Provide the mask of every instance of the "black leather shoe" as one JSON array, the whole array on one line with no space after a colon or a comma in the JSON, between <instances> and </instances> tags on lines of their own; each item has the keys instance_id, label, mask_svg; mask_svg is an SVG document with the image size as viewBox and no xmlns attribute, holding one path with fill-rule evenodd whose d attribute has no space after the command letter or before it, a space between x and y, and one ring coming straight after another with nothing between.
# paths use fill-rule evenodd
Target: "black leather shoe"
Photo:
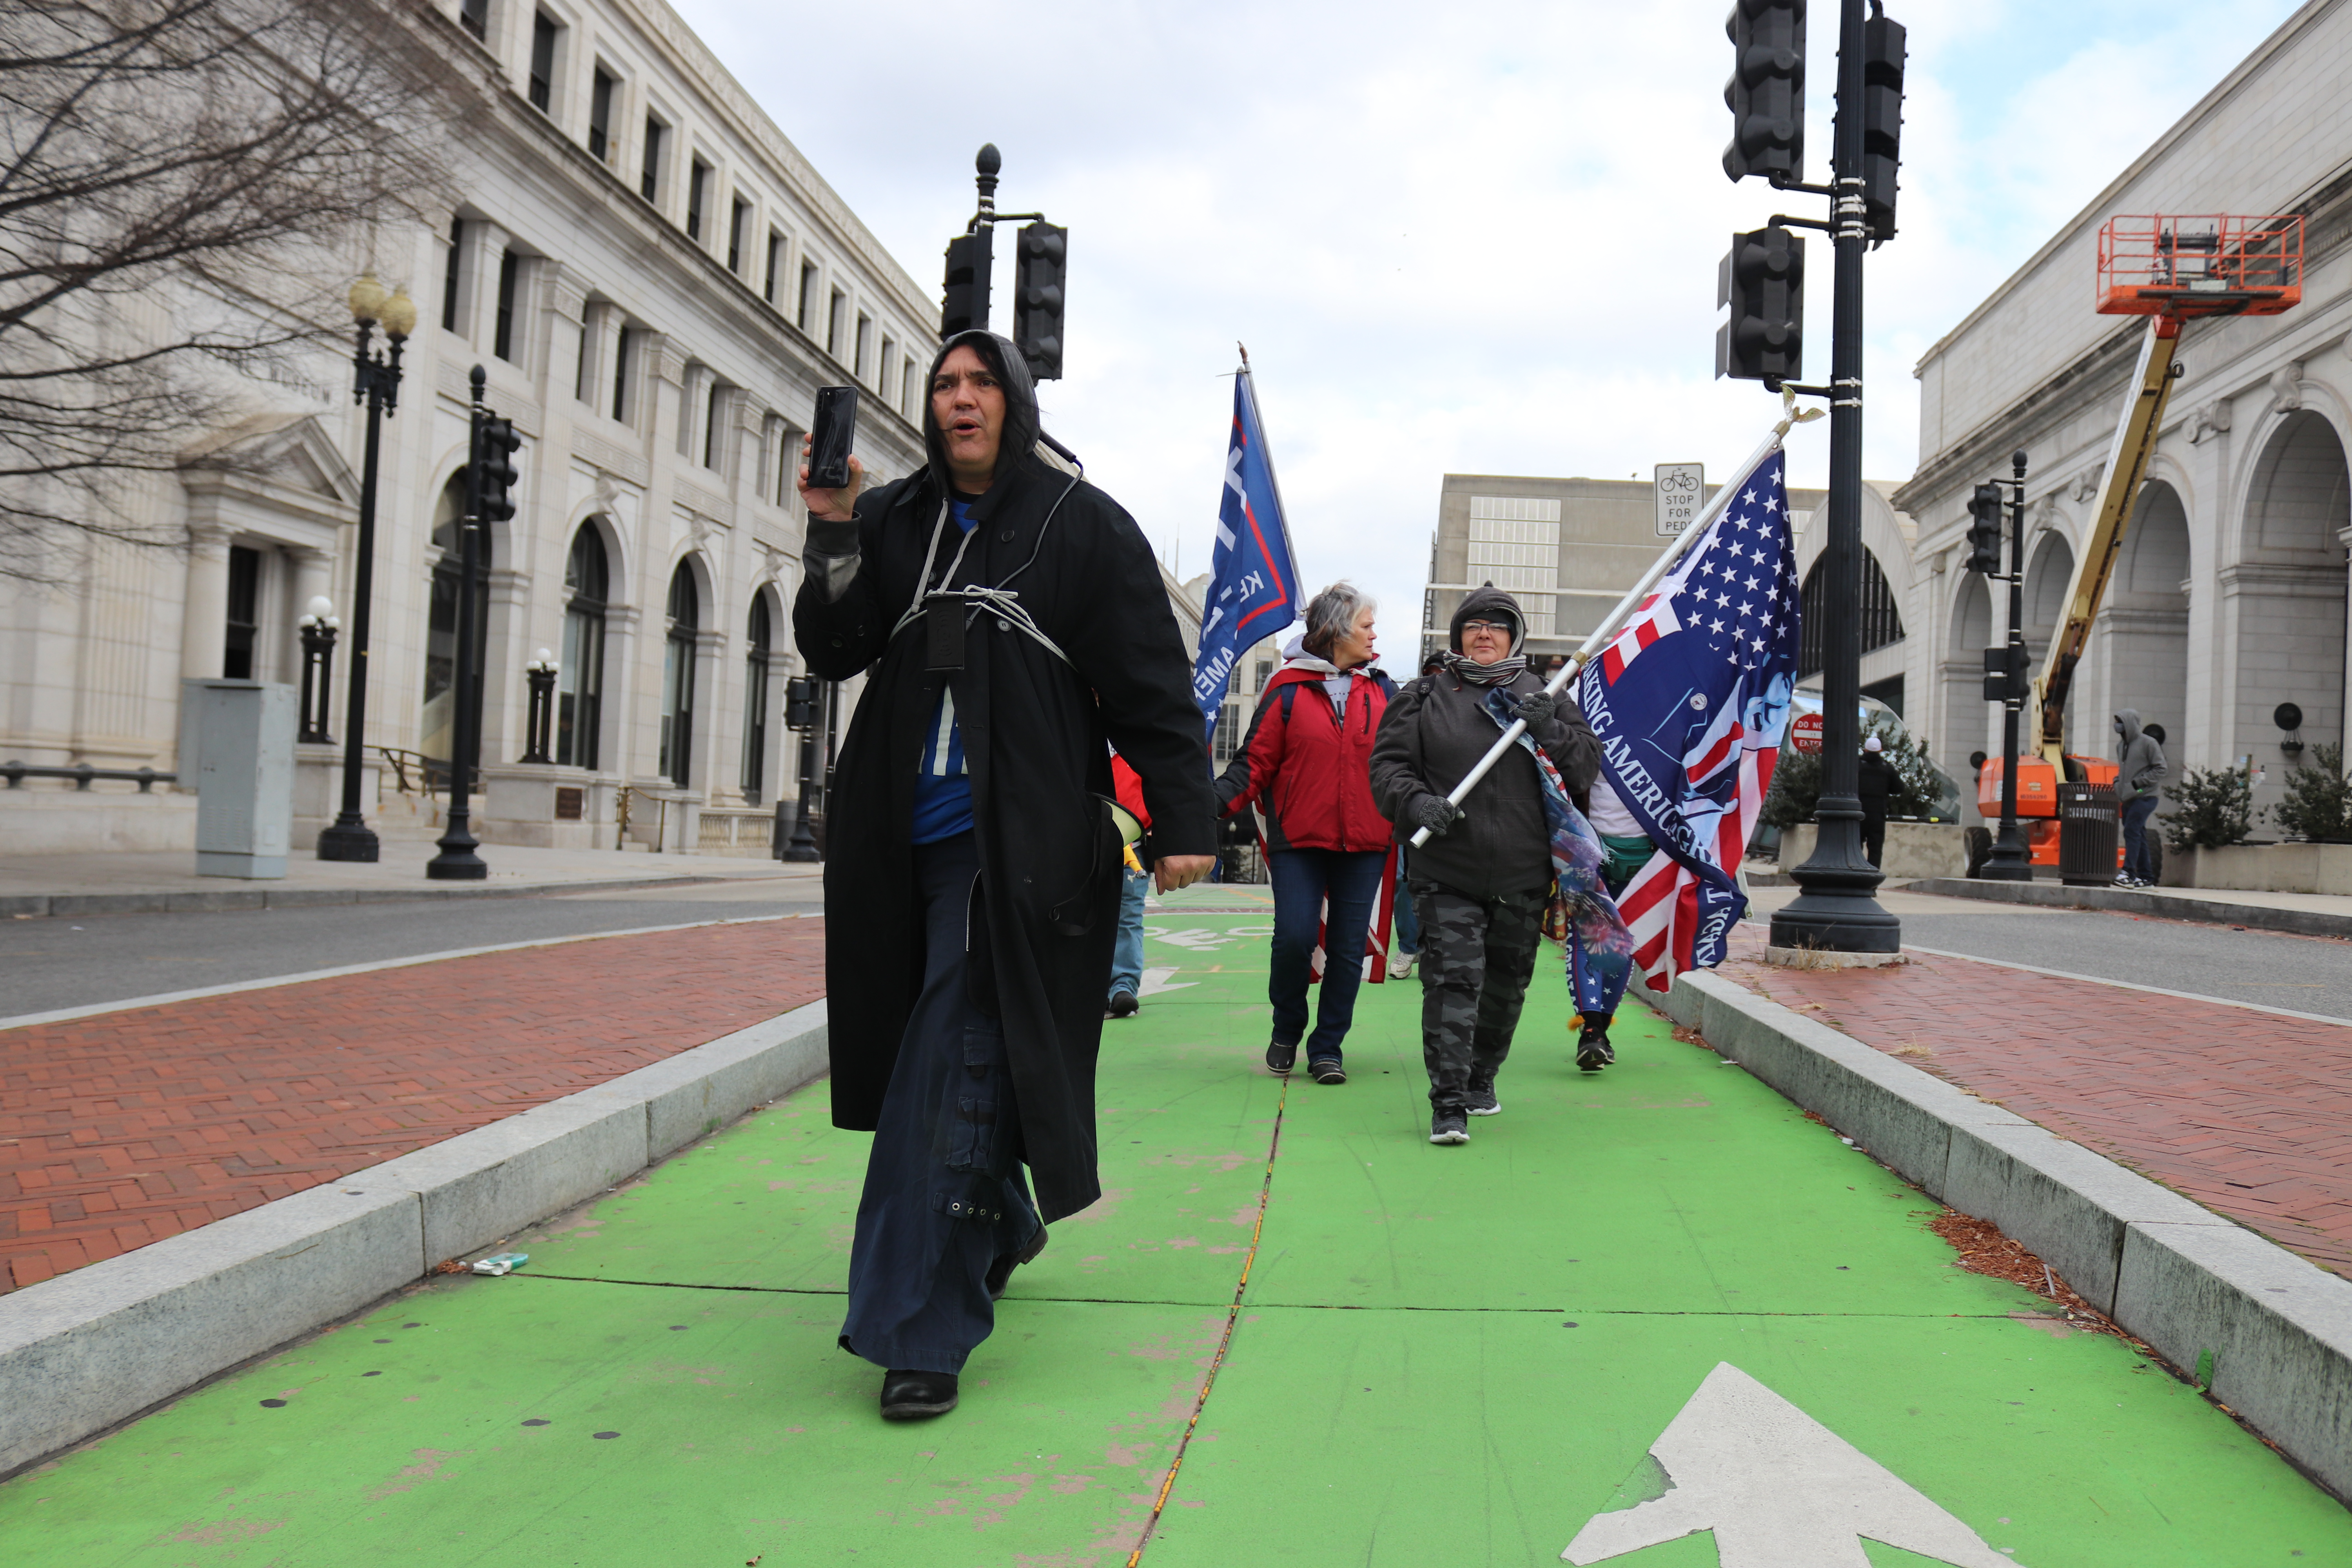
<instances>
[{"instance_id":1,"label":"black leather shoe","mask_svg":"<svg viewBox=\"0 0 2352 1568\"><path fill-rule=\"evenodd\" d=\"M956 1374L911 1370L887 1370L880 1392L880 1413L885 1419L900 1421L929 1418L953 1411L959 1402L958 1378Z\"/></svg>"},{"instance_id":2,"label":"black leather shoe","mask_svg":"<svg viewBox=\"0 0 2352 1568\"><path fill-rule=\"evenodd\" d=\"M1287 1077L1296 1066L1299 1045L1296 1042L1286 1044L1273 1040L1267 1047L1265 1060L1269 1072L1279 1077Z\"/></svg>"},{"instance_id":3,"label":"black leather shoe","mask_svg":"<svg viewBox=\"0 0 2352 1568\"><path fill-rule=\"evenodd\" d=\"M1113 1018L1126 1018L1133 1016L1139 1010L1139 1001L1134 993L1122 988L1112 994L1107 1005L1107 1015Z\"/></svg>"},{"instance_id":4,"label":"black leather shoe","mask_svg":"<svg viewBox=\"0 0 2352 1568\"><path fill-rule=\"evenodd\" d=\"M1045 1247L1048 1239L1046 1228L1041 1226L1030 1244L1020 1254L999 1257L992 1265L985 1278L985 1284L992 1300L1002 1299L1009 1288L1009 1282L1013 1269L1034 1260Z\"/></svg>"},{"instance_id":5,"label":"black leather shoe","mask_svg":"<svg viewBox=\"0 0 2352 1568\"><path fill-rule=\"evenodd\" d=\"M1317 1083L1328 1086L1343 1085L1348 1079L1341 1059L1334 1057L1310 1060L1309 1071Z\"/></svg>"}]
</instances>

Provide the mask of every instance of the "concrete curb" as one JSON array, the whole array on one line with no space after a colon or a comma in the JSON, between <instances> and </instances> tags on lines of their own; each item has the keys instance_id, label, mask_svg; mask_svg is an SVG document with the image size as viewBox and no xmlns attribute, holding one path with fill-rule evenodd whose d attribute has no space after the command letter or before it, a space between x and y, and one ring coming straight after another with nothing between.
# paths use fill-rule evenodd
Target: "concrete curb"
<instances>
[{"instance_id":1,"label":"concrete curb","mask_svg":"<svg viewBox=\"0 0 2352 1568\"><path fill-rule=\"evenodd\" d=\"M592 1088L348 1176L0 1298L0 1479L121 1422L210 1376L354 1311L423 1276L429 1268L582 1202L705 1133L821 1076L826 1067L826 1008L821 1000Z\"/></svg>"},{"instance_id":2,"label":"concrete curb","mask_svg":"<svg viewBox=\"0 0 2352 1568\"><path fill-rule=\"evenodd\" d=\"M245 910L398 901L492 899L670 888L747 881L793 880L798 879L683 875L675 877L613 879L571 882L539 882L515 885L458 884L355 888L300 888L164 890L121 893L0 895L0 918Z\"/></svg>"},{"instance_id":3,"label":"concrete curb","mask_svg":"<svg viewBox=\"0 0 2352 1568\"><path fill-rule=\"evenodd\" d=\"M1908 891L1948 897L2056 908L2080 908L2315 936L2352 938L2352 916L2256 905L2225 903L2146 891L2101 887L2072 887L2058 883L1996 881L1944 878L1914 881Z\"/></svg>"},{"instance_id":4,"label":"concrete curb","mask_svg":"<svg viewBox=\"0 0 2352 1568\"><path fill-rule=\"evenodd\" d=\"M2094 1305L2182 1368L2339 1497L2352 1497L2352 1282L2324 1270L2231 1221L2074 1142L1712 973L1679 975L1662 1009L1677 1023L1698 1030L1719 1053L1825 1121L1857 1145L1951 1208L1990 1222L2044 1258Z\"/></svg>"}]
</instances>

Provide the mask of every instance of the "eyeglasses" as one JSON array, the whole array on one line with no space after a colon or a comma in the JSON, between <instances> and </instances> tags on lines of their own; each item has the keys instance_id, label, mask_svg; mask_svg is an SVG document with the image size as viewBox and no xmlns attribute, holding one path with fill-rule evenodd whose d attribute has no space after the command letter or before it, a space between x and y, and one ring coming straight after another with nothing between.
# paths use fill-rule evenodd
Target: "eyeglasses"
<instances>
[{"instance_id":1,"label":"eyeglasses","mask_svg":"<svg viewBox=\"0 0 2352 1568\"><path fill-rule=\"evenodd\" d=\"M1508 635L1512 628L1507 624L1478 619L1463 622L1462 630L1465 635L1479 631L1488 631Z\"/></svg>"}]
</instances>

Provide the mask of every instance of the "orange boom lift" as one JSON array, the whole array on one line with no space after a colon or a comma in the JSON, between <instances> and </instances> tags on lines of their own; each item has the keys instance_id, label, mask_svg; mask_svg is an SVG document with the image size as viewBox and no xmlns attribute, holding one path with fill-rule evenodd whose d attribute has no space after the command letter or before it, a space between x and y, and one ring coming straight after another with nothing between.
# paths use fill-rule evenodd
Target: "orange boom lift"
<instances>
[{"instance_id":1,"label":"orange boom lift","mask_svg":"<svg viewBox=\"0 0 2352 1568\"><path fill-rule=\"evenodd\" d=\"M2058 864L2057 783L2113 784L2119 767L2115 761L2065 751L2065 705L2071 684L2110 580L2154 449L2172 383L2184 373L2171 353L2186 321L2200 317L2280 314L2299 303L2303 289L2305 224L2300 214L2267 216L2151 215L2112 217L2099 231L2095 307L2100 313L2147 317L2127 405L2111 447L2096 519L2075 560L2062 615L2033 684L2026 717L2039 716L2032 754L2020 751L2016 811L2030 837L2033 865ZM2001 808L2003 758L1991 757L1979 773L1979 810L1997 819Z\"/></svg>"}]
</instances>

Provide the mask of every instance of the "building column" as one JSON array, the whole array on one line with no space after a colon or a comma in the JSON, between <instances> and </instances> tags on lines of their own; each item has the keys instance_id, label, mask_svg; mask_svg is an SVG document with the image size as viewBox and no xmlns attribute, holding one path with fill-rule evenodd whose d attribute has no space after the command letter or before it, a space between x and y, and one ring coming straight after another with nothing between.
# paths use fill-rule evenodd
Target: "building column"
<instances>
[{"instance_id":1,"label":"building column","mask_svg":"<svg viewBox=\"0 0 2352 1568\"><path fill-rule=\"evenodd\" d=\"M464 233L466 253L461 272L461 327L477 357L484 360L494 354L499 276L503 257L512 238L507 230L487 220L467 220ZM529 343L528 326L517 323L520 342Z\"/></svg>"},{"instance_id":2,"label":"building column","mask_svg":"<svg viewBox=\"0 0 2352 1568\"><path fill-rule=\"evenodd\" d=\"M229 533L215 527L191 530L184 593L181 673L183 679L217 679L223 672L229 580Z\"/></svg>"}]
</instances>

